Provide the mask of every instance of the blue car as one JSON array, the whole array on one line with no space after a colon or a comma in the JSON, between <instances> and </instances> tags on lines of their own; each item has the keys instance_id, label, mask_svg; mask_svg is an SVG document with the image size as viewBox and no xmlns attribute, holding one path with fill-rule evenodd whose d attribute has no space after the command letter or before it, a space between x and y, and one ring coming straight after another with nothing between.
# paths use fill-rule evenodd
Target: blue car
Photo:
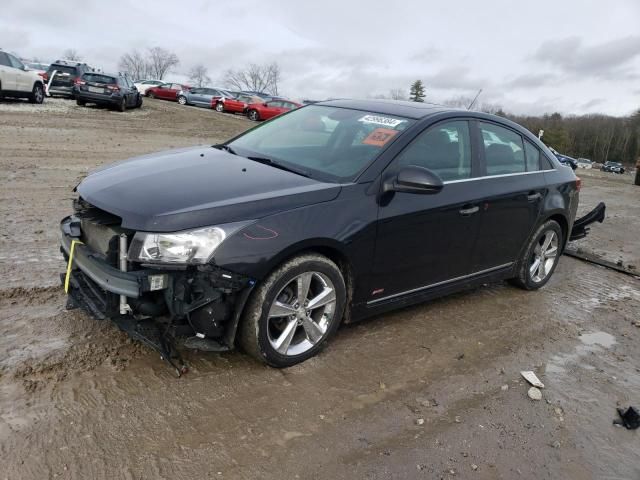
<instances>
[{"instance_id":1,"label":"blue car","mask_svg":"<svg viewBox=\"0 0 640 480\"><path fill-rule=\"evenodd\" d=\"M212 108L212 102L213 98L234 98L234 95L224 89L216 88L203 87L201 88L193 88L189 90L183 90L178 92L177 99L178 103L182 105L191 105Z\"/></svg>"},{"instance_id":2,"label":"blue car","mask_svg":"<svg viewBox=\"0 0 640 480\"><path fill-rule=\"evenodd\" d=\"M578 161L575 159L566 155L561 154L551 147L548 147L560 162L563 165L572 168L572 170L576 170L578 166Z\"/></svg>"}]
</instances>

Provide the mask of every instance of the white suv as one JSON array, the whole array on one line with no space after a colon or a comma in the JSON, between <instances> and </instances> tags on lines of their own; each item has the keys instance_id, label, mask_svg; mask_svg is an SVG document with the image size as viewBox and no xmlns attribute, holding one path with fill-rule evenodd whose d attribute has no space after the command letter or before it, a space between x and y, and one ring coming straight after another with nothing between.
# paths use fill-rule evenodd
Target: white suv
<instances>
[{"instance_id":1,"label":"white suv","mask_svg":"<svg viewBox=\"0 0 640 480\"><path fill-rule=\"evenodd\" d=\"M42 103L44 98L44 87L42 78L35 72L28 70L21 61L12 55L0 50L0 97L7 97L28 98L31 103Z\"/></svg>"}]
</instances>

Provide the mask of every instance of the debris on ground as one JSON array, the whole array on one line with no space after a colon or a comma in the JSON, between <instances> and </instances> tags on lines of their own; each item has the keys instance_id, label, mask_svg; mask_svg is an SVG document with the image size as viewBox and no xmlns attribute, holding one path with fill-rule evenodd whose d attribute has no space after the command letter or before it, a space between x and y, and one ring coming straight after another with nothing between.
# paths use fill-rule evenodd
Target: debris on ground
<instances>
[{"instance_id":1,"label":"debris on ground","mask_svg":"<svg viewBox=\"0 0 640 480\"><path fill-rule=\"evenodd\" d=\"M544 388L544 384L541 382L533 371L522 371L519 373L533 386L539 388Z\"/></svg>"},{"instance_id":2,"label":"debris on ground","mask_svg":"<svg viewBox=\"0 0 640 480\"><path fill-rule=\"evenodd\" d=\"M617 410L621 419L619 420L614 420L613 424L623 426L628 429L637 429L640 425L640 412L637 407L630 406L628 409L618 408Z\"/></svg>"},{"instance_id":3,"label":"debris on ground","mask_svg":"<svg viewBox=\"0 0 640 480\"><path fill-rule=\"evenodd\" d=\"M418 418L416 421L416 425L423 425L425 422L426 421L422 418Z\"/></svg>"},{"instance_id":4,"label":"debris on ground","mask_svg":"<svg viewBox=\"0 0 640 480\"><path fill-rule=\"evenodd\" d=\"M507 391L509 389L509 385L507 384L503 385L501 387L502 392L503 391Z\"/></svg>"},{"instance_id":5,"label":"debris on ground","mask_svg":"<svg viewBox=\"0 0 640 480\"><path fill-rule=\"evenodd\" d=\"M531 387L528 391L528 396L533 400L538 401L542 399L542 394L541 390L536 387Z\"/></svg>"}]
</instances>

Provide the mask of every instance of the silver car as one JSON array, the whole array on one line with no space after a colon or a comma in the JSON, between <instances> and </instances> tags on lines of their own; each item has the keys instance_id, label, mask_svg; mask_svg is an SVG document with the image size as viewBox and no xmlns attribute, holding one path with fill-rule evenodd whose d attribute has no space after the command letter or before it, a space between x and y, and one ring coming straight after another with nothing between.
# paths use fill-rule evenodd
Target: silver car
<instances>
[{"instance_id":1,"label":"silver car","mask_svg":"<svg viewBox=\"0 0 640 480\"><path fill-rule=\"evenodd\" d=\"M188 91L184 90L179 92L177 96L178 103L182 105L191 105L212 108L212 100L215 98L234 98L234 95L227 91L219 88L201 87L203 88L193 88Z\"/></svg>"}]
</instances>

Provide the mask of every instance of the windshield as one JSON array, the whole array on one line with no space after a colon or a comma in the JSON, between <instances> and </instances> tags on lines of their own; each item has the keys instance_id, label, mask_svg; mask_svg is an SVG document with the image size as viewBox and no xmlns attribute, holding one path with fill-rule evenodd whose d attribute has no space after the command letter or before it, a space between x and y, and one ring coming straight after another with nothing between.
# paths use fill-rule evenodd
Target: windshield
<instances>
[{"instance_id":1,"label":"windshield","mask_svg":"<svg viewBox=\"0 0 640 480\"><path fill-rule=\"evenodd\" d=\"M376 158L378 154L414 121L406 118L383 114L326 106L313 105L295 110L288 114L253 129L228 144L239 155L250 157L263 157L307 172L310 176L332 181L351 181Z\"/></svg>"}]
</instances>

